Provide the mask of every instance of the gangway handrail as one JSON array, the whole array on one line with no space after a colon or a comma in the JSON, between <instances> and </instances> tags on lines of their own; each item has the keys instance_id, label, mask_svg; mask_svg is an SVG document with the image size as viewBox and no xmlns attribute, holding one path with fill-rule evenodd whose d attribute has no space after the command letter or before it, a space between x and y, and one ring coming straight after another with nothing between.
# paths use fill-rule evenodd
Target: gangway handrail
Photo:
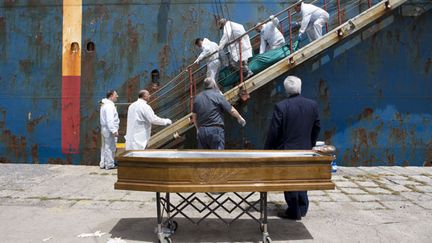
<instances>
[{"instance_id":1,"label":"gangway handrail","mask_svg":"<svg viewBox=\"0 0 432 243\"><path fill-rule=\"evenodd\" d=\"M189 73L193 69L194 63L187 66L178 74L173 78L153 93L152 92L152 96L156 96L156 98L150 100L148 105L151 105L158 100L173 89L171 89L161 94L159 94L164 88L171 84L184 74ZM272 19L268 18L263 21L258 25L256 25L248 30L242 35L237 37L231 41L226 44L225 47L235 43L240 40L245 36L254 31L255 31L256 27L261 26L271 21ZM280 11L273 15L274 17L278 17L284 13L289 12L287 13L291 14L289 11L305 1L298 1L292 4L286 8ZM192 72L192 75L194 75L202 70L207 67L207 64L201 66ZM216 51L206 56L203 60L207 59L216 54L220 51ZM290 15L280 20L281 22L290 18ZM250 39L254 39L261 34L257 34L253 36ZM313 0L308 4L312 4L320 0ZM131 104L126 102L117 105L126 105ZM290 43L292 43L292 37L290 32ZM289 28L291 32L291 23L289 23Z\"/></svg>"},{"instance_id":2,"label":"gangway handrail","mask_svg":"<svg viewBox=\"0 0 432 243\"><path fill-rule=\"evenodd\" d=\"M238 85L224 93L225 98L231 102L235 101L237 94L243 87L251 92L261 87L269 81L277 77L309 59L314 56L332 46L362 29L372 22L385 15L388 11L393 10L408 0L382 0L371 7L352 18L345 21L343 24L339 25L321 38L309 44L279 61L270 67L254 76L243 84ZM178 137L193 126L190 122L190 113L189 113L168 127L152 136L148 144L150 148L154 148L163 146L168 142Z\"/></svg>"},{"instance_id":3,"label":"gangway handrail","mask_svg":"<svg viewBox=\"0 0 432 243\"><path fill-rule=\"evenodd\" d=\"M272 19L268 18L266 20L255 26L246 31L245 33L229 42L224 46L228 46L240 40L245 36L252 32L257 28L255 27L261 26L271 21L271 20ZM159 90L161 90L165 87L166 87L173 82L179 77L183 74L188 72L189 69L192 69L195 64L193 63L187 66L174 78L169 81L165 84L158 90L153 93L153 95L157 94ZM272 16L277 17L290 10L301 3L301 1L298 1ZM203 69L208 65L206 64L201 66L191 74L195 74ZM203 58L207 59L216 54L220 51L216 51L212 53ZM151 104L157 100L161 96L159 95L158 97L150 101L149 104ZM252 39L253 39L260 35L258 33L251 38ZM309 3L313 4L319 0L315 0ZM289 17L287 17L282 20L285 20Z\"/></svg>"}]
</instances>

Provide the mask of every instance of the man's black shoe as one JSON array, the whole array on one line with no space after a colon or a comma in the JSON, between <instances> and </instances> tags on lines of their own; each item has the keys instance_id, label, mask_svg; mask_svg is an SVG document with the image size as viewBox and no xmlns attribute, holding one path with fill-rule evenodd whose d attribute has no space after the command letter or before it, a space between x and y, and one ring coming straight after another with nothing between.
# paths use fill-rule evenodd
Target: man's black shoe
<instances>
[{"instance_id":1,"label":"man's black shoe","mask_svg":"<svg viewBox=\"0 0 432 243\"><path fill-rule=\"evenodd\" d=\"M301 217L294 217L290 215L287 215L285 211L279 211L277 214L277 216L284 219L297 220L301 220Z\"/></svg>"}]
</instances>

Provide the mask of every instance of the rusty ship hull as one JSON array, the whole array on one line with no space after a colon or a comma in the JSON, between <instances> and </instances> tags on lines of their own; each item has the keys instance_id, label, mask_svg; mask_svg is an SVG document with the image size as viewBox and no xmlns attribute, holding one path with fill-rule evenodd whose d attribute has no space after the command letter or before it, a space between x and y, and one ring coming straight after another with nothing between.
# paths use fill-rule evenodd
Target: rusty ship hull
<instances>
[{"instance_id":1,"label":"rusty ship hull","mask_svg":"<svg viewBox=\"0 0 432 243\"><path fill-rule=\"evenodd\" d=\"M288 6L290 2L268 1L127 1L115 0L107 1L3 0L0 5L0 163L15 163L98 164L100 143L99 102L110 88L118 91L121 103L134 102L139 89L151 87L151 70L159 70L161 83L168 81L195 59L198 53L193 44L195 37L206 37L217 42L221 35L215 24L215 17L225 16L250 28L258 20L262 20ZM352 166L385 165L419 165L432 160L432 47L432 11L428 10L419 15L413 14L410 6L404 5L399 9L376 21L359 34L326 50L288 73L303 78L303 96L314 99L319 102L322 128L320 139L337 146L338 164ZM236 123L227 117L226 132L226 147L238 149L262 149L274 104L285 98L281 76L253 93L248 102L239 108L249 123L245 128L239 128ZM196 146L194 131L186 133L182 148L192 148ZM126 106L118 105L121 122L120 135L125 133ZM65 42L69 38L77 38L75 47ZM65 50L75 53L77 58L65 55Z\"/></svg>"}]
</instances>

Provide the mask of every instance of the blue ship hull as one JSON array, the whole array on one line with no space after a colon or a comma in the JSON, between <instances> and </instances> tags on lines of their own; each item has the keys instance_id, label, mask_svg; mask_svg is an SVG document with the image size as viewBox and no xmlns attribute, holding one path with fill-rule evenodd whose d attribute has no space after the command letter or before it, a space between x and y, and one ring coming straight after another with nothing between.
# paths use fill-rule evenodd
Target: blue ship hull
<instances>
[{"instance_id":1,"label":"blue ship hull","mask_svg":"<svg viewBox=\"0 0 432 243\"><path fill-rule=\"evenodd\" d=\"M99 1L84 1L82 9L82 42L79 153L64 154L61 147L62 135L62 44L63 21L62 4L51 1L3 1L0 9L0 162L23 163L97 164L99 160L100 132L99 123L99 101L108 89L117 89L121 102L133 102L139 89L150 87L150 71L157 68L161 74L161 83L167 82L186 66L192 62L198 53L193 44L194 38L202 36L218 41L221 35L214 23L215 15L228 17L251 28L257 20L262 20L290 5L264 1L245 1L220 4L215 1L188 3L181 1L133 1L112 1L103 4ZM327 50L288 73L296 75L303 79L303 95L318 101L320 105L322 132L319 138L336 146L338 150L338 164L352 166L387 165L422 165L424 161L432 161L432 46L432 10L417 17L402 16L401 11L394 11L351 38ZM251 100L240 109L249 123L242 130L228 116L226 126L227 148L262 148L274 103L285 98L282 82L283 76L251 94ZM125 133L126 106L118 106L122 120L120 133ZM195 138L192 131L186 135L185 148L195 147ZM95 43L95 51L88 51L86 47L89 42Z\"/></svg>"}]
</instances>

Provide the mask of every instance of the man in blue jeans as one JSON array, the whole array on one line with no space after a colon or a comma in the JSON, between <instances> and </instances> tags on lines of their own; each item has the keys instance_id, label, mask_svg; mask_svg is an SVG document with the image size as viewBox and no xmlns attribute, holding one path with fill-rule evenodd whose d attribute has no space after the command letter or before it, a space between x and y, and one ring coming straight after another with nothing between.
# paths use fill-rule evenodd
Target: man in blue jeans
<instances>
[{"instance_id":1,"label":"man in blue jeans","mask_svg":"<svg viewBox=\"0 0 432 243\"><path fill-rule=\"evenodd\" d=\"M297 77L293 76L289 76L284 80L284 85L288 98L276 104L272 117L265 145L265 149L276 150L310 150L316 143L320 130L320 124L318 106L316 102L310 99L304 98L301 94L301 80ZM287 210L279 212L278 216L282 218L286 218L295 220L299 220L307 214L309 203L307 191L296 191L292 192L285 192L284 195L288 206Z\"/></svg>"},{"instance_id":2,"label":"man in blue jeans","mask_svg":"<svg viewBox=\"0 0 432 243\"><path fill-rule=\"evenodd\" d=\"M196 96L193 104L192 119L197 130L198 148L201 149L208 149L223 150L225 145L223 112L226 112L235 118L241 126L245 126L246 122L234 107L229 103L218 89L214 80L210 78L206 78L204 81L204 88L206 89Z\"/></svg>"}]
</instances>

